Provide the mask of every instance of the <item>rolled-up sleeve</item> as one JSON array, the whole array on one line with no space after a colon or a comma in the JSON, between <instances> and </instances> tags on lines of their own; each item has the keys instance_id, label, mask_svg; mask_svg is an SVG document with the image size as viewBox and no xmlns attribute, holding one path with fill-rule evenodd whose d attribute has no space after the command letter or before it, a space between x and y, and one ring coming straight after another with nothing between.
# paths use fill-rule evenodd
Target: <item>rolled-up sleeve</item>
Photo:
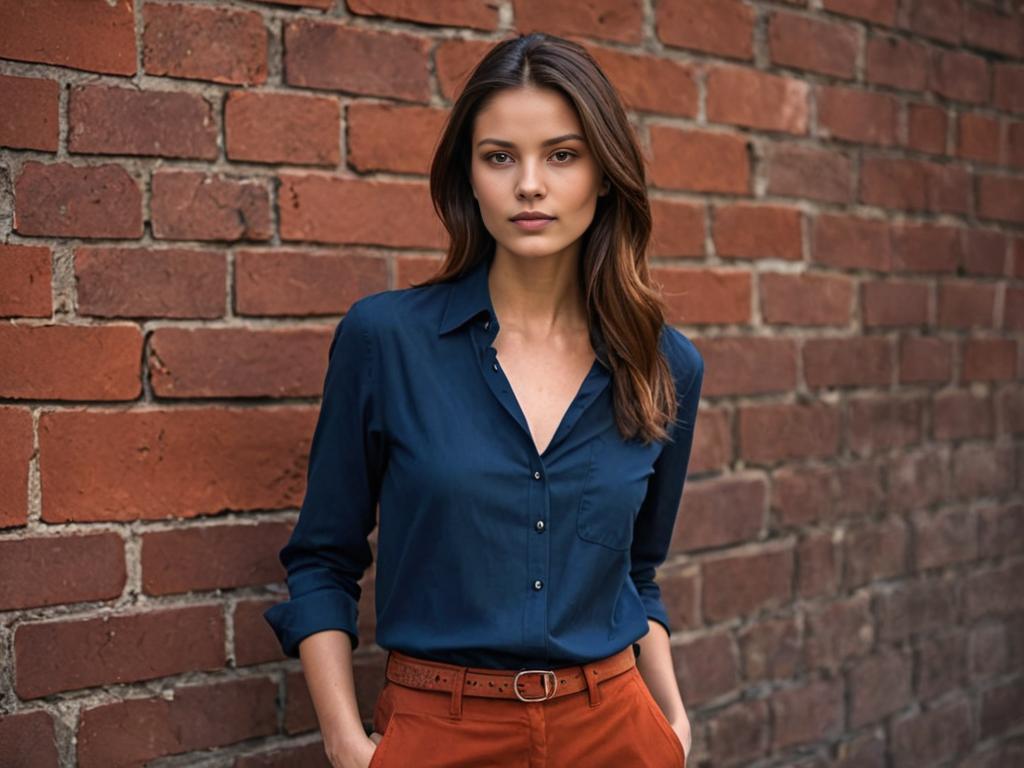
<instances>
[{"instance_id":1,"label":"rolled-up sleeve","mask_svg":"<svg viewBox=\"0 0 1024 768\"><path fill-rule=\"evenodd\" d=\"M329 348L321 405L310 448L306 490L297 521L279 558L286 571L290 599L263 612L288 657L299 658L298 644L309 635L326 630L341 630L349 634L353 650L359 645L357 624L361 577L374 559L367 539L376 525L380 482L384 467L384 444L377 406L380 397L374 394L376 349L365 297L354 303L336 327Z\"/></svg>"},{"instance_id":2,"label":"rolled-up sleeve","mask_svg":"<svg viewBox=\"0 0 1024 768\"><path fill-rule=\"evenodd\" d=\"M647 493L637 516L631 548L630 575L644 605L647 616L663 625L670 636L669 620L655 576L656 570L667 558L688 469L703 378L704 366L703 359L694 345L677 330L666 328L668 335L667 354L675 376L678 408L676 420L669 428L669 437L654 464L654 471L649 480Z\"/></svg>"}]
</instances>

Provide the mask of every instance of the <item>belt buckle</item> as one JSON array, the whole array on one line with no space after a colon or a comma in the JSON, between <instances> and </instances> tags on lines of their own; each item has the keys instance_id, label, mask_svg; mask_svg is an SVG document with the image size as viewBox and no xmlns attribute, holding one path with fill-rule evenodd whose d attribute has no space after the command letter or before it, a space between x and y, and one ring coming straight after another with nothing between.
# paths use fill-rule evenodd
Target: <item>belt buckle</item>
<instances>
[{"instance_id":1,"label":"belt buckle","mask_svg":"<svg viewBox=\"0 0 1024 768\"><path fill-rule=\"evenodd\" d=\"M517 672L513 680L513 688L517 696L521 701L528 702L544 701L553 697L557 689L558 680L554 670L530 670L524 669ZM521 695L518 689L517 684L520 675L534 673L545 675L544 680L544 684L545 694L538 698L527 698ZM549 693L548 679L547 675L550 675L553 685Z\"/></svg>"}]
</instances>

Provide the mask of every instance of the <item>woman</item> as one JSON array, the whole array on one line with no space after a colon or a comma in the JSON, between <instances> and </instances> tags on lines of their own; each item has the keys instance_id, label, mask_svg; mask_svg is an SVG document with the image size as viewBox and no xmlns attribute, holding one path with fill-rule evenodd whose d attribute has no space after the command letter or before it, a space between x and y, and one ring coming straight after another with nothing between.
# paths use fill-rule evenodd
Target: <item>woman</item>
<instances>
[{"instance_id":1,"label":"woman","mask_svg":"<svg viewBox=\"0 0 1024 768\"><path fill-rule=\"evenodd\" d=\"M654 575L667 554L689 460L704 362L690 340L664 321L662 300L650 285L646 260L651 223L641 157L617 94L583 47L548 35L533 34L497 44L478 65L452 109L432 166L430 191L452 240L441 273L424 284L372 294L354 303L335 331L309 465L307 491L292 538L281 553L292 599L265 612L286 654L301 659L331 764L348 768L460 766L684 766L692 737L670 658L668 619ZM358 581L374 559L367 539L376 524L380 505L375 595L377 643L388 650L385 685L377 700L371 737L363 731L354 690L352 652L358 645Z\"/></svg>"}]
</instances>

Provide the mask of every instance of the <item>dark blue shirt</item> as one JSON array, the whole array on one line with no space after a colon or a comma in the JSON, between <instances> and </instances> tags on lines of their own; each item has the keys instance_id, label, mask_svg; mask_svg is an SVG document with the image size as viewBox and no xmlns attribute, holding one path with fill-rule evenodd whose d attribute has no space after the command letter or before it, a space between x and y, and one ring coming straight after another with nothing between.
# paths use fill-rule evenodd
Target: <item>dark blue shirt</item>
<instances>
[{"instance_id":1,"label":"dark blue shirt","mask_svg":"<svg viewBox=\"0 0 1024 768\"><path fill-rule=\"evenodd\" d=\"M357 300L338 324L329 351L322 403L311 446L305 495L296 525L279 558L286 569L290 598L264 612L286 655L297 658L299 642L316 631L345 630L357 648L358 582L374 558L367 538L379 521L375 586L376 640L380 647L453 664L507 669L548 668L585 663L617 652L649 632L648 617L670 626L654 573L667 555L687 471L703 374L703 359L685 334L665 324L659 342L673 373L680 410L669 441L644 445L638 439L623 441L613 421L612 379L599 343L597 357L543 453L539 453L492 343L499 329L487 284L492 254L455 281L423 287L381 291Z\"/></svg>"}]
</instances>

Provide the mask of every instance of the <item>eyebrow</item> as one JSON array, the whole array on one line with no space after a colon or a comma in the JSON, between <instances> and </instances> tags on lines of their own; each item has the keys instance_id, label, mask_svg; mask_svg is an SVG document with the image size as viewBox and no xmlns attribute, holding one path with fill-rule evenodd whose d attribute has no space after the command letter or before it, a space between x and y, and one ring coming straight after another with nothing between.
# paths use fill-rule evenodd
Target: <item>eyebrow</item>
<instances>
[{"instance_id":1,"label":"eyebrow","mask_svg":"<svg viewBox=\"0 0 1024 768\"><path fill-rule=\"evenodd\" d=\"M572 140L585 141L584 137L576 133L571 133L548 139L542 142L542 146L548 146ZM478 147L486 143L491 143L502 147L515 148L516 145L512 142L494 138L484 138L477 143Z\"/></svg>"}]
</instances>

